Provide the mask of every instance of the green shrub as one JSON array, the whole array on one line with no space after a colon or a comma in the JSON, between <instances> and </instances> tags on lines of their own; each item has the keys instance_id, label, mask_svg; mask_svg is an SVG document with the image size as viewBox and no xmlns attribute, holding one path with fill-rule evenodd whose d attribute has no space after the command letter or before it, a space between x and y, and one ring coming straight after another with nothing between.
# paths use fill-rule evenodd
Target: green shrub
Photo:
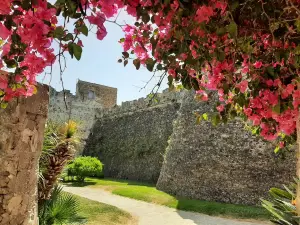
<instances>
[{"instance_id":1,"label":"green shrub","mask_svg":"<svg viewBox=\"0 0 300 225\"><path fill-rule=\"evenodd\" d=\"M290 185L289 187L288 187L284 185L284 189L275 188L271 188L269 192L270 196L270 200L268 201L263 199L262 202L262 206L267 209L270 213L272 217L271 221L276 224L285 225L299 225L299 217L297 217L295 201L296 197L296 190L297 184L295 184L300 181L296 181L296 183Z\"/></svg>"},{"instance_id":2,"label":"green shrub","mask_svg":"<svg viewBox=\"0 0 300 225\"><path fill-rule=\"evenodd\" d=\"M88 156L86 157L79 157L72 161L68 166L68 175L71 176L76 176L77 180L83 182L86 177L103 177L103 165L97 158Z\"/></svg>"}]
</instances>

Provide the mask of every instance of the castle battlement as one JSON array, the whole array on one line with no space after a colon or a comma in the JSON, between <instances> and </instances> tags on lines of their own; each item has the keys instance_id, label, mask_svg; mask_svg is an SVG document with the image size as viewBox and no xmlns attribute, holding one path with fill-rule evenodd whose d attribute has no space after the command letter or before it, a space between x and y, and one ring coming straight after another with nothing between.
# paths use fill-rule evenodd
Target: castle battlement
<instances>
[{"instance_id":1,"label":"castle battlement","mask_svg":"<svg viewBox=\"0 0 300 225\"><path fill-rule=\"evenodd\" d=\"M76 87L76 94L72 94L69 90L57 91L54 88L50 87L50 94L49 117L50 120L61 123L71 120L76 121L79 125L79 134L81 138L86 139L88 136L93 125L97 119L114 117L118 117L139 111L150 110L155 107L159 107L168 104L172 104L180 101L180 93L170 92L166 90L161 93L158 93L152 100L149 97L141 98L131 101L122 102L121 105L117 105L117 88L110 87L84 81L78 80Z\"/></svg>"},{"instance_id":2,"label":"castle battlement","mask_svg":"<svg viewBox=\"0 0 300 225\"><path fill-rule=\"evenodd\" d=\"M98 119L103 117L118 116L122 116L123 114L130 113L137 111L148 110L154 107L158 107L167 104L171 104L175 103L180 102L182 93L177 92L173 92L165 91L161 93L157 93L155 97L151 98L152 97L140 98L136 100L123 102L122 103L121 105L117 105L111 108L105 109L102 108L96 109L97 113L97 117Z\"/></svg>"}]
</instances>

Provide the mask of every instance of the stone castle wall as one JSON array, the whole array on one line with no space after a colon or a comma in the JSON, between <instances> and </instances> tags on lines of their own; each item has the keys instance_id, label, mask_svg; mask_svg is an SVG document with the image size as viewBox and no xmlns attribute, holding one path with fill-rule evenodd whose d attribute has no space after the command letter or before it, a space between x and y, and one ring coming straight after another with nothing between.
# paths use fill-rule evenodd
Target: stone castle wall
<instances>
[{"instance_id":1,"label":"stone castle wall","mask_svg":"<svg viewBox=\"0 0 300 225\"><path fill-rule=\"evenodd\" d=\"M197 125L194 112L204 113L212 110L213 104L195 102L193 98L194 94L190 92L177 93L169 92L159 94L158 100L149 105L149 99L140 99L124 103L120 106L115 105L116 95L116 90L111 89L107 90L113 97L106 97L106 107L98 93L95 99L89 99L91 93L87 91L92 88L86 88L82 93L77 86L77 95L68 97L71 111L66 111L62 99L61 93L56 93L57 97L51 99L55 106L50 106L49 118L75 118L86 123L82 130L87 140L83 154L98 157L104 164L104 175L109 177L145 181L157 183L158 189L178 196L196 199L245 204L257 204L260 197L265 197L270 187L279 186L290 181L294 175L295 161L294 153L287 154L286 160L276 157L273 153L273 146L245 130L243 125L239 120L232 121L227 124L214 127L209 123L204 121Z\"/></svg>"},{"instance_id":2,"label":"stone castle wall","mask_svg":"<svg viewBox=\"0 0 300 225\"><path fill-rule=\"evenodd\" d=\"M203 120L200 124L196 124L193 112L197 112L200 114L211 111L214 106L213 102L208 103L204 102L197 102L193 100L194 93L186 93L184 97L176 120L175 121L172 134L157 184L158 189L174 195L195 199L242 204L255 204L259 203L259 198L267 196L268 190L272 187L282 187L282 184L288 184L295 175L295 158L293 152L287 154L284 160L275 156L274 151L274 147L271 143L267 142L245 130L242 122L238 120L231 121L227 124L221 124L215 127L209 122Z\"/></svg>"},{"instance_id":3,"label":"stone castle wall","mask_svg":"<svg viewBox=\"0 0 300 225\"><path fill-rule=\"evenodd\" d=\"M59 123L64 123L68 121L68 120L72 120L78 123L79 131L78 135L80 139L85 140L88 136L91 128L95 122L97 114L97 110L106 108L110 108L116 105L117 97L117 89L115 88L105 86L82 81L79 80L77 84L76 95L74 95L68 90L58 92L52 88L50 90L49 119L50 120Z\"/></svg>"},{"instance_id":4,"label":"stone castle wall","mask_svg":"<svg viewBox=\"0 0 300 225\"><path fill-rule=\"evenodd\" d=\"M107 177L112 177L125 179L146 181L156 183L159 176L168 139L172 133L173 128L172 123L177 116L177 111L180 105L177 101L176 94L169 93L158 97L158 102L148 107L149 100L142 98L136 101L126 102L120 106L107 110L99 110L98 115L99 117L93 127L83 153L84 155L97 156L104 164L104 175Z\"/></svg>"}]
</instances>

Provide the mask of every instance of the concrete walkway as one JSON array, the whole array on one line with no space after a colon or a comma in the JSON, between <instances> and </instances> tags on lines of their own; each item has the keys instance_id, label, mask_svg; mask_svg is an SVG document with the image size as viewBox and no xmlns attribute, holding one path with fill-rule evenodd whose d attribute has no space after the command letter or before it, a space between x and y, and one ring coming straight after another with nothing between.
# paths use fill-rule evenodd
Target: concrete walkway
<instances>
[{"instance_id":1,"label":"concrete walkway","mask_svg":"<svg viewBox=\"0 0 300 225\"><path fill-rule=\"evenodd\" d=\"M216 217L208 216L203 214L178 210L158 205L136 200L115 195L105 191L99 189L84 187L64 187L64 191L66 191L92 200L115 206L121 209L130 213L138 219L138 224L141 225L264 225L269 223L255 222L249 222L227 219Z\"/></svg>"}]
</instances>

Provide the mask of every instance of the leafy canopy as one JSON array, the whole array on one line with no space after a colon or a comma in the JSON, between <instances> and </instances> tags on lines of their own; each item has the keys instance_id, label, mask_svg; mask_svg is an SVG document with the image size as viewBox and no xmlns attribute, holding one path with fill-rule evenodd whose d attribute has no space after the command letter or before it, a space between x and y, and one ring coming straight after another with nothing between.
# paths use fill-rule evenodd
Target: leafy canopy
<instances>
[{"instance_id":1,"label":"leafy canopy","mask_svg":"<svg viewBox=\"0 0 300 225\"><path fill-rule=\"evenodd\" d=\"M0 4L0 37L2 38L1 69L11 68L14 72L0 75L0 95L3 107L14 97L31 95L35 93L36 76L41 73L56 60L60 60L65 51L78 60L81 58L83 45L80 36L89 34L89 24L97 27L97 39L102 40L107 33L103 22L116 15L119 9L123 9L136 18L136 22L133 26L127 25L123 27L125 35L119 40L124 49L120 62L124 62L125 67L133 57L133 64L138 69L143 65L150 71L162 71L163 76L168 76L170 85L180 82L184 88L197 90L197 97L206 101L209 97L207 90L216 90L219 100L215 112L204 115L215 124L239 116L251 121L254 127L254 133L260 133L266 140L278 140L278 149L295 140L296 123L300 101L299 77L300 57L300 0L129 0L58 0L53 4L44 0L2 0ZM64 26L58 26L58 17L62 17L67 24L74 20L73 29L68 29ZM55 40L60 46L59 52L55 54L52 45Z\"/></svg>"}]
</instances>

